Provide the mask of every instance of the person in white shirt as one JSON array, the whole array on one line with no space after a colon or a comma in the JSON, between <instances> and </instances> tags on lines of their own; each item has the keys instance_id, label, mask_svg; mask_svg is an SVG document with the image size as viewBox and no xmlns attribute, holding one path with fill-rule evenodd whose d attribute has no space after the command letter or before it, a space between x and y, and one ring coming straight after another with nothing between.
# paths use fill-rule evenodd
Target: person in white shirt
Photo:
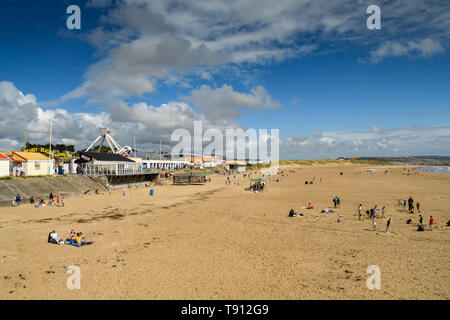
<instances>
[{"instance_id":1,"label":"person in white shirt","mask_svg":"<svg viewBox=\"0 0 450 320\"><path fill-rule=\"evenodd\" d=\"M54 243L59 244L63 243L63 241L61 237L59 237L59 235L55 232L57 231L52 231L49 235L49 242L53 242Z\"/></svg>"}]
</instances>

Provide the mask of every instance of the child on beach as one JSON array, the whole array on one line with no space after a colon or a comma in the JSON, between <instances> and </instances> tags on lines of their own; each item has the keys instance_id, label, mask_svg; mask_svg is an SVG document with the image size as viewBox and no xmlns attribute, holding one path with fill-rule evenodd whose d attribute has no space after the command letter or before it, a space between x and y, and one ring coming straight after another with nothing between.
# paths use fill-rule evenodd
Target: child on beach
<instances>
[{"instance_id":1,"label":"child on beach","mask_svg":"<svg viewBox=\"0 0 450 320\"><path fill-rule=\"evenodd\" d=\"M393 218L389 218L387 222L386 232L390 231L389 230L392 219Z\"/></svg>"},{"instance_id":2,"label":"child on beach","mask_svg":"<svg viewBox=\"0 0 450 320\"><path fill-rule=\"evenodd\" d=\"M69 234L69 238L66 240L68 241L72 244L75 243L76 239L76 234L74 230L71 230Z\"/></svg>"},{"instance_id":3,"label":"child on beach","mask_svg":"<svg viewBox=\"0 0 450 320\"><path fill-rule=\"evenodd\" d=\"M434 225L434 220L432 216L430 216L429 225L429 230L432 231L433 223Z\"/></svg>"},{"instance_id":4,"label":"child on beach","mask_svg":"<svg viewBox=\"0 0 450 320\"><path fill-rule=\"evenodd\" d=\"M373 230L376 230L376 218L374 215L373 220Z\"/></svg>"},{"instance_id":5,"label":"child on beach","mask_svg":"<svg viewBox=\"0 0 450 320\"><path fill-rule=\"evenodd\" d=\"M418 201L416 205L418 212L419 213L421 213L421 210L420 209L421 205Z\"/></svg>"}]
</instances>

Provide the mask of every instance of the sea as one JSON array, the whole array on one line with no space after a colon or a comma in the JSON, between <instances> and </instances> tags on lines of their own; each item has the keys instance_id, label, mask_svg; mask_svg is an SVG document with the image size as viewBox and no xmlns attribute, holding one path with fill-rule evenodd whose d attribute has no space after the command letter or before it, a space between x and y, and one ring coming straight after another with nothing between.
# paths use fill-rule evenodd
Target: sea
<instances>
[{"instance_id":1,"label":"sea","mask_svg":"<svg viewBox=\"0 0 450 320\"><path fill-rule=\"evenodd\" d=\"M425 172L440 173L446 173L450 174L450 166L430 166L428 167L421 167L415 168L419 171Z\"/></svg>"}]
</instances>

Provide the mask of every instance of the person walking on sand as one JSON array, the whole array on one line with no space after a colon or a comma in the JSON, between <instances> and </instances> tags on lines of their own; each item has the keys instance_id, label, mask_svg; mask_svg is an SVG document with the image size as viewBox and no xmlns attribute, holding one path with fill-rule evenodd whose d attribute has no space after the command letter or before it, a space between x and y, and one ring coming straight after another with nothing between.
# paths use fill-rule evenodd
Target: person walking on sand
<instances>
[{"instance_id":1,"label":"person walking on sand","mask_svg":"<svg viewBox=\"0 0 450 320\"><path fill-rule=\"evenodd\" d=\"M362 204L360 204L358 208L358 214L360 217L362 209Z\"/></svg>"},{"instance_id":2,"label":"person walking on sand","mask_svg":"<svg viewBox=\"0 0 450 320\"><path fill-rule=\"evenodd\" d=\"M421 204L418 202L417 201L416 206L419 214L420 212L421 214L421 209L420 211Z\"/></svg>"},{"instance_id":3,"label":"person walking on sand","mask_svg":"<svg viewBox=\"0 0 450 320\"><path fill-rule=\"evenodd\" d=\"M413 210L414 206L414 201L412 197L410 196L408 200L408 208L410 209L407 209L411 212Z\"/></svg>"},{"instance_id":4,"label":"person walking on sand","mask_svg":"<svg viewBox=\"0 0 450 320\"><path fill-rule=\"evenodd\" d=\"M374 215L373 220L373 230L376 231L376 218Z\"/></svg>"},{"instance_id":5,"label":"person walking on sand","mask_svg":"<svg viewBox=\"0 0 450 320\"><path fill-rule=\"evenodd\" d=\"M382 216L384 219L385 213L385 206L383 206L382 211Z\"/></svg>"},{"instance_id":6,"label":"person walking on sand","mask_svg":"<svg viewBox=\"0 0 450 320\"><path fill-rule=\"evenodd\" d=\"M434 220L432 216L430 216L429 225L429 230L432 231L433 223L434 225Z\"/></svg>"},{"instance_id":7,"label":"person walking on sand","mask_svg":"<svg viewBox=\"0 0 450 320\"><path fill-rule=\"evenodd\" d=\"M406 210L406 205L407 201L405 199L403 202L403 209Z\"/></svg>"},{"instance_id":8,"label":"person walking on sand","mask_svg":"<svg viewBox=\"0 0 450 320\"><path fill-rule=\"evenodd\" d=\"M423 223L423 216L421 215L419 215L419 224L422 225Z\"/></svg>"},{"instance_id":9,"label":"person walking on sand","mask_svg":"<svg viewBox=\"0 0 450 320\"><path fill-rule=\"evenodd\" d=\"M392 219L393 218L389 218L387 222L386 232L390 231L389 230Z\"/></svg>"}]
</instances>

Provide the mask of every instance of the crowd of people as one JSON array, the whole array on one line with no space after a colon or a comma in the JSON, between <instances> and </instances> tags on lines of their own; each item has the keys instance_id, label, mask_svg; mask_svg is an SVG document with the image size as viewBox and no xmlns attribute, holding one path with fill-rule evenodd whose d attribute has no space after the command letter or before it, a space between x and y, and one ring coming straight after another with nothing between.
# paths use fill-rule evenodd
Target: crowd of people
<instances>
[{"instance_id":1,"label":"crowd of people","mask_svg":"<svg viewBox=\"0 0 450 320\"><path fill-rule=\"evenodd\" d=\"M35 201L34 196L30 196L29 203L35 206L36 208L48 206L49 207L53 207L57 206L60 207L64 207L65 203L65 201L64 197L60 194L57 195L56 200L54 197L52 193L50 193L48 203L46 203L44 199L40 198L40 201ZM13 206L17 206L22 204L22 197L19 193L14 197L13 202Z\"/></svg>"}]
</instances>

